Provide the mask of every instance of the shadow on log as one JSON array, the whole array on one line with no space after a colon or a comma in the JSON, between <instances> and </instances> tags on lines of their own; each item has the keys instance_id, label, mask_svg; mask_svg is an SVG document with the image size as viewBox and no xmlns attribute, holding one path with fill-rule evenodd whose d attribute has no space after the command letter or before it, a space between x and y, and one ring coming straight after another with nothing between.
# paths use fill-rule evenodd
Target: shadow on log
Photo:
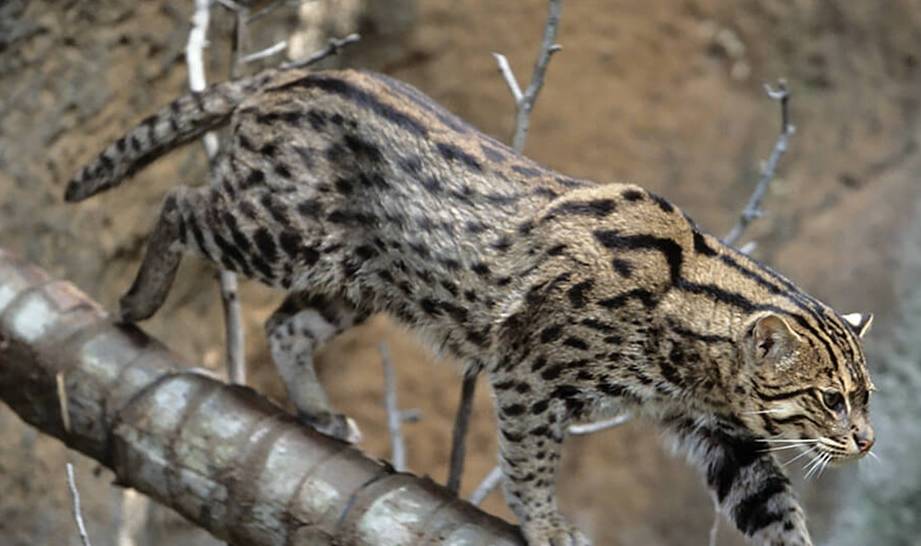
<instances>
[{"instance_id":1,"label":"shadow on log","mask_svg":"<svg viewBox=\"0 0 921 546\"><path fill-rule=\"evenodd\" d=\"M404 546L418 544L457 545L522 545L516 528L473 507L430 480L396 472L387 465L370 459L354 448L299 426L282 410L248 388L227 385L207 375L190 371L174 353L136 328L112 325L102 308L69 283L51 279L45 273L0 249L0 398L25 421L113 470L120 485L137 489L181 513L192 522L231 544L264 545L307 545ZM56 388L57 376L61 374L67 393L71 431L65 433Z\"/></svg>"}]
</instances>

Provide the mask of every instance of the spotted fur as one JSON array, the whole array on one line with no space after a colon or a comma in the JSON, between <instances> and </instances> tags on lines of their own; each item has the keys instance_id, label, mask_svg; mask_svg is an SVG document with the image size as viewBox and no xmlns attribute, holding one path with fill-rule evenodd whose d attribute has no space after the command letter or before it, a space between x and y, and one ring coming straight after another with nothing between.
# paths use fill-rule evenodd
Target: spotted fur
<instances>
[{"instance_id":1,"label":"spotted fur","mask_svg":"<svg viewBox=\"0 0 921 546\"><path fill-rule=\"evenodd\" d=\"M269 325L274 352L299 351L308 358L276 356L290 390L315 379L309 358L316 344L373 312L385 312L488 377L495 393L507 497L531 546L589 543L559 512L553 491L560 450L568 422L625 409L659 422L701 469L722 510L754 544L811 545L802 509L770 449L773 441L804 441L823 460L842 461L864 455L873 441L866 405L872 388L859 339L868 324L859 314L842 317L775 272L705 234L673 204L641 187L621 184L598 185L551 172L474 129L408 85L375 73L357 72L269 72L180 99L115 143L70 183L66 197L75 201L114 185L154 158L216 126L230 124L230 145L213 168L214 183L195 188L178 187L168 195L136 282L121 301L121 318L136 322L153 314L165 298L183 251L192 251L222 267L293 293ZM337 423L321 392L297 404L314 425ZM299 329L308 342L295 349Z\"/></svg>"}]
</instances>

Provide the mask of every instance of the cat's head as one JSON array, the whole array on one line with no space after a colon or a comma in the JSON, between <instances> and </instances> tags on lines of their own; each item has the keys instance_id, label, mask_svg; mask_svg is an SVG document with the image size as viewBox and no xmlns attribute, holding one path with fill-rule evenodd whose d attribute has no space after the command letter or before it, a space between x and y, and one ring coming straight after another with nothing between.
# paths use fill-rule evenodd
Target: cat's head
<instances>
[{"instance_id":1,"label":"cat's head","mask_svg":"<svg viewBox=\"0 0 921 546\"><path fill-rule=\"evenodd\" d=\"M872 323L872 315L853 314L841 316L831 312L807 319L795 314L761 312L750 317L741 335L742 376L749 387L750 395L746 397L738 415L749 428L764 440L767 448L792 453L798 448L809 452L808 461L817 461L817 466L861 457L869 452L875 440L869 417L869 398L874 388L869 377L861 341Z\"/></svg>"}]
</instances>

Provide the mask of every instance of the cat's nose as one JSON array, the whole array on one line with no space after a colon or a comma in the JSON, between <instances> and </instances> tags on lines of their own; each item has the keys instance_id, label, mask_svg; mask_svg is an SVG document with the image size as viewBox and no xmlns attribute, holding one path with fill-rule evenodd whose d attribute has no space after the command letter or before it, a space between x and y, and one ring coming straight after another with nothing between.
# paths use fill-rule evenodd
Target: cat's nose
<instances>
[{"instance_id":1,"label":"cat's nose","mask_svg":"<svg viewBox=\"0 0 921 546\"><path fill-rule=\"evenodd\" d=\"M868 427L867 428L856 432L852 435L860 453L864 453L870 450L874 443L875 442L873 429Z\"/></svg>"}]
</instances>

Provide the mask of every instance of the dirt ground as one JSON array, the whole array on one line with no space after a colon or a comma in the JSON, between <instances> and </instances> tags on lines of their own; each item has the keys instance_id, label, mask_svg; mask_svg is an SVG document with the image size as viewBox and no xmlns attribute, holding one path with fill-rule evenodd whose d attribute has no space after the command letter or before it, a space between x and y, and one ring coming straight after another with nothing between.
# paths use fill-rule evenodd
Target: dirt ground
<instances>
[{"instance_id":1,"label":"dirt ground","mask_svg":"<svg viewBox=\"0 0 921 546\"><path fill-rule=\"evenodd\" d=\"M761 83L785 76L793 92L792 114L797 131L766 201L767 212L747 235L758 243L755 254L842 311L874 311L882 339L895 295L891 287L899 247L892 243L915 209L921 166L918 118L921 89L921 0L893 0L887 3L786 0L739 2L731 0L574 0L566 3L558 41L565 47L553 60L533 119L527 154L566 174L600 181L634 181L667 196L713 233L722 234L735 222L778 132L778 109L764 94ZM72 281L110 308L130 281L165 189L205 179L200 146L188 146L147 169L125 188L73 207L60 198L67 178L107 142L185 88L184 48L191 2L66 1L13 1L0 4L0 244ZM343 58L347 64L376 68L412 83L487 133L507 140L513 125L513 104L489 53L504 52L521 79L529 75L546 14L544 1L418 0L412 29L370 37ZM660 445L656 433L643 423L569 441L562 464L562 507L601 545L689 545L705 543L712 521L711 503L697 475ZM410 469L443 481L460 383L456 365L433 361L426 349L381 317L336 339L322 355L319 369L336 405L356 418L365 435L364 450L378 457L388 456L378 344L385 340L398 364L400 405L421 410L423 419L406 427ZM25 427L4 405L0 410L0 545L76 544L64 479L65 448ZM223 356L218 292L211 267L191 259L186 260L166 306L144 328L191 360L217 369ZM282 388L270 365L261 325L281 296L250 282L243 286L252 385L280 401ZM113 476L80 459L79 478L94 545L114 544L121 491L109 485ZM496 445L489 392L481 384L473 417L465 495L495 463ZM801 487L816 536L827 536L837 497L848 494L853 468L844 468ZM207 544L211 541L159 510L143 543ZM226 40L214 39L211 74L225 74ZM742 544L740 536L723 525L720 545ZM497 493L483 507L510 518ZM227 18L216 18L214 36L229 35Z\"/></svg>"}]
</instances>

